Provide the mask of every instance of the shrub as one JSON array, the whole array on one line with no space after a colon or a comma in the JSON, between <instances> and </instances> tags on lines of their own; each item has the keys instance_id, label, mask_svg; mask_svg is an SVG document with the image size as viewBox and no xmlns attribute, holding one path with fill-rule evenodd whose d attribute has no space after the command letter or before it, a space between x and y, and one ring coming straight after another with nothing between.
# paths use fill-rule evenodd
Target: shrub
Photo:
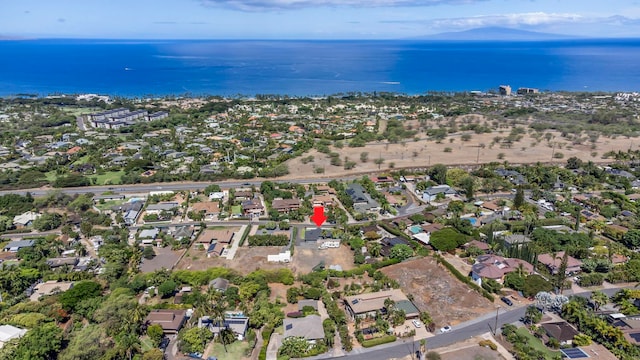
<instances>
[{"instance_id":1,"label":"shrub","mask_svg":"<svg viewBox=\"0 0 640 360\"><path fill-rule=\"evenodd\" d=\"M497 345L493 342L490 340L483 340L479 342L479 346L486 347L488 347L495 351L497 350Z\"/></svg>"},{"instance_id":2,"label":"shrub","mask_svg":"<svg viewBox=\"0 0 640 360\"><path fill-rule=\"evenodd\" d=\"M381 337L363 341L361 345L363 346L361 347L367 348L383 344L390 343L396 341L396 336L392 335L388 335Z\"/></svg>"}]
</instances>

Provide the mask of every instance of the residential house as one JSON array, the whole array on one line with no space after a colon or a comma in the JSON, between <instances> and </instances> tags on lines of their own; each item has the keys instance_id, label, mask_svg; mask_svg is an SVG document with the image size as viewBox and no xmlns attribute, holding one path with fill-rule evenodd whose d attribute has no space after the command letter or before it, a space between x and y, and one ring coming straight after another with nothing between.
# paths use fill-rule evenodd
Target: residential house
<instances>
[{"instance_id":1,"label":"residential house","mask_svg":"<svg viewBox=\"0 0 640 360\"><path fill-rule=\"evenodd\" d=\"M422 200L423 200L429 203L435 200L439 195L444 196L450 196L458 194L455 190L448 185L438 185L425 189L422 193Z\"/></svg>"},{"instance_id":2,"label":"residential house","mask_svg":"<svg viewBox=\"0 0 640 360\"><path fill-rule=\"evenodd\" d=\"M211 202L199 202L191 204L191 209L193 212L200 213L204 215L205 220L213 220L219 215L220 211L219 203L216 201Z\"/></svg>"},{"instance_id":3,"label":"residential house","mask_svg":"<svg viewBox=\"0 0 640 360\"><path fill-rule=\"evenodd\" d=\"M636 345L636 346L640 345L640 315L629 315L629 316L622 314L611 314L606 318L611 322L613 326L619 329L623 332L623 336L632 344Z\"/></svg>"},{"instance_id":4,"label":"residential house","mask_svg":"<svg viewBox=\"0 0 640 360\"><path fill-rule=\"evenodd\" d=\"M252 191L239 190L241 191L236 191L234 195L234 199L237 201L243 201L252 199L254 197Z\"/></svg>"},{"instance_id":5,"label":"residential house","mask_svg":"<svg viewBox=\"0 0 640 360\"><path fill-rule=\"evenodd\" d=\"M218 320L210 318L209 316L204 316L199 319L198 324L198 328L206 327L217 337L222 329L228 329L233 332L237 340L241 341L244 340L249 324L249 318L243 315L239 315L235 313L231 313L227 312L221 324Z\"/></svg>"},{"instance_id":6,"label":"residential house","mask_svg":"<svg viewBox=\"0 0 640 360\"><path fill-rule=\"evenodd\" d=\"M574 337L580 333L575 329L568 323L564 321L558 322L544 323L539 325L544 329L546 333L550 338L554 338L559 341L560 345L571 345Z\"/></svg>"},{"instance_id":7,"label":"residential house","mask_svg":"<svg viewBox=\"0 0 640 360\"><path fill-rule=\"evenodd\" d=\"M360 184L356 183L351 183L345 190L347 194L351 199L353 203L353 207L356 212L361 212L373 211L379 208L378 202L371 198L371 196L365 192L365 190Z\"/></svg>"},{"instance_id":8,"label":"residential house","mask_svg":"<svg viewBox=\"0 0 640 360\"><path fill-rule=\"evenodd\" d=\"M155 204L151 204L147 206L146 211L147 214L154 214L158 215L163 212L170 212L178 208L180 203L176 202L162 202Z\"/></svg>"},{"instance_id":9,"label":"residential house","mask_svg":"<svg viewBox=\"0 0 640 360\"><path fill-rule=\"evenodd\" d=\"M366 293L345 297L344 302L345 308L351 319L359 318L374 317L380 312L386 312L385 300L389 299L393 301L396 307L404 310L407 319L415 318L419 317L420 312L399 289L394 289L371 293Z\"/></svg>"},{"instance_id":10,"label":"residential house","mask_svg":"<svg viewBox=\"0 0 640 360\"><path fill-rule=\"evenodd\" d=\"M15 216L13 220L13 223L18 229L27 227L32 225L33 221L34 221L42 215L40 214L35 212L29 211L25 212L25 213Z\"/></svg>"},{"instance_id":11,"label":"residential house","mask_svg":"<svg viewBox=\"0 0 640 360\"><path fill-rule=\"evenodd\" d=\"M520 234L510 234L503 237L504 244L505 248L507 248L518 247L531 242L531 240L528 236Z\"/></svg>"},{"instance_id":12,"label":"residential house","mask_svg":"<svg viewBox=\"0 0 640 360\"><path fill-rule=\"evenodd\" d=\"M498 169L494 171L498 175L509 180L512 184L517 185L523 185L527 183L527 182L524 176L517 171L511 170L502 169Z\"/></svg>"},{"instance_id":13,"label":"residential house","mask_svg":"<svg viewBox=\"0 0 640 360\"><path fill-rule=\"evenodd\" d=\"M302 311L306 306L312 307L315 311L318 311L318 300L308 299L302 299L304 300L299 300L297 304L298 306L298 311Z\"/></svg>"},{"instance_id":14,"label":"residential house","mask_svg":"<svg viewBox=\"0 0 640 360\"><path fill-rule=\"evenodd\" d=\"M332 196L328 195L314 195L311 200L312 204L312 207L323 207L334 206L335 202Z\"/></svg>"},{"instance_id":15,"label":"residential house","mask_svg":"<svg viewBox=\"0 0 640 360\"><path fill-rule=\"evenodd\" d=\"M324 330L322 324L322 318L318 315L309 315L302 318L286 318L283 320L284 332L284 338L295 337L300 337L305 339L310 342L313 342L324 339Z\"/></svg>"},{"instance_id":16,"label":"residential house","mask_svg":"<svg viewBox=\"0 0 640 360\"><path fill-rule=\"evenodd\" d=\"M372 177L371 180L376 184L394 184L395 182L395 181L392 177L384 176L380 176L378 177Z\"/></svg>"},{"instance_id":17,"label":"residential house","mask_svg":"<svg viewBox=\"0 0 640 360\"><path fill-rule=\"evenodd\" d=\"M304 238L305 242L316 242L320 239L325 237L327 229L315 228L307 228L305 229Z\"/></svg>"},{"instance_id":18,"label":"residential house","mask_svg":"<svg viewBox=\"0 0 640 360\"><path fill-rule=\"evenodd\" d=\"M217 291L221 292L225 292L227 289L229 285L229 280L219 277L215 279L214 279L209 282L209 288L212 288Z\"/></svg>"},{"instance_id":19,"label":"residential house","mask_svg":"<svg viewBox=\"0 0 640 360\"><path fill-rule=\"evenodd\" d=\"M51 280L43 283L39 283L33 288L33 292L30 296L30 301L37 301L43 296L52 295L67 291L73 287L73 282L59 282L55 280Z\"/></svg>"},{"instance_id":20,"label":"residential house","mask_svg":"<svg viewBox=\"0 0 640 360\"><path fill-rule=\"evenodd\" d=\"M546 266L553 274L557 274L560 267L563 259L565 255L565 251L561 251L555 254L555 259L552 254L548 253L538 255L538 261ZM582 261L579 260L569 255L567 258L567 263L566 274L568 275L580 272L581 270Z\"/></svg>"},{"instance_id":21,"label":"residential house","mask_svg":"<svg viewBox=\"0 0 640 360\"><path fill-rule=\"evenodd\" d=\"M329 186L327 185L317 185L316 188L316 193L321 195L324 194L324 195L331 194L335 194L335 190Z\"/></svg>"},{"instance_id":22,"label":"residential house","mask_svg":"<svg viewBox=\"0 0 640 360\"><path fill-rule=\"evenodd\" d=\"M60 257L56 258L50 258L46 260L46 264L49 265L51 269L59 268L61 267L68 266L72 268L73 268L78 264L79 260L77 257ZM72 254L75 254L75 250L71 250Z\"/></svg>"},{"instance_id":23,"label":"residential house","mask_svg":"<svg viewBox=\"0 0 640 360\"><path fill-rule=\"evenodd\" d=\"M12 241L10 242L4 247L3 251L7 252L17 253L20 249L29 247L33 247L35 244L35 240L21 240L17 241Z\"/></svg>"},{"instance_id":24,"label":"residential house","mask_svg":"<svg viewBox=\"0 0 640 360\"><path fill-rule=\"evenodd\" d=\"M150 229L142 229L138 235L138 239L140 240L143 245L150 245L154 243L160 232L158 228L154 228Z\"/></svg>"},{"instance_id":25,"label":"residential house","mask_svg":"<svg viewBox=\"0 0 640 360\"><path fill-rule=\"evenodd\" d=\"M14 339L20 338L26 334L27 330L15 327L11 325L0 325L0 348L2 348L5 344Z\"/></svg>"},{"instance_id":26,"label":"residential house","mask_svg":"<svg viewBox=\"0 0 640 360\"><path fill-rule=\"evenodd\" d=\"M243 201L241 205L244 216L257 217L261 217L264 213L264 207L260 199L256 197L250 200Z\"/></svg>"},{"instance_id":27,"label":"residential house","mask_svg":"<svg viewBox=\"0 0 640 360\"><path fill-rule=\"evenodd\" d=\"M474 240L471 241L467 243L462 246L464 249L468 249L471 247L475 247L479 249L484 252L488 251L490 248L490 247L487 243L479 241L474 239Z\"/></svg>"},{"instance_id":28,"label":"residential house","mask_svg":"<svg viewBox=\"0 0 640 360\"><path fill-rule=\"evenodd\" d=\"M193 237L194 233L194 228L191 226L178 226L173 232L173 237L178 240L186 239L190 239Z\"/></svg>"},{"instance_id":29,"label":"residential house","mask_svg":"<svg viewBox=\"0 0 640 360\"><path fill-rule=\"evenodd\" d=\"M150 325L156 325L156 324L161 326L165 334L177 334L182 327L186 321L187 317L187 311L179 309L154 309L147 315L146 322Z\"/></svg>"},{"instance_id":30,"label":"residential house","mask_svg":"<svg viewBox=\"0 0 640 360\"><path fill-rule=\"evenodd\" d=\"M284 213L287 214L291 211L300 209L300 200L298 199L274 199L272 202L272 209L276 210L280 213Z\"/></svg>"},{"instance_id":31,"label":"residential house","mask_svg":"<svg viewBox=\"0 0 640 360\"><path fill-rule=\"evenodd\" d=\"M476 258L476 262L472 267L471 276L473 281L480 285L482 284L482 279L492 279L502 284L505 274L515 271L522 267L524 272L529 274L534 272L534 267L529 263L520 259L510 258L506 258L496 255L481 255Z\"/></svg>"}]
</instances>

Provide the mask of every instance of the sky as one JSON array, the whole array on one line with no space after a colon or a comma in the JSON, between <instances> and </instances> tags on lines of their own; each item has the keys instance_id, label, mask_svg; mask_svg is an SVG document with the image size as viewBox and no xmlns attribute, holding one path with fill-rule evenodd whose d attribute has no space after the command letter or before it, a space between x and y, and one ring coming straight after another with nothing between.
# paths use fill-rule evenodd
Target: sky
<instances>
[{"instance_id":1,"label":"sky","mask_svg":"<svg viewBox=\"0 0 640 360\"><path fill-rule=\"evenodd\" d=\"M126 39L396 39L420 37L438 33L462 31L480 27L493 26L560 34L591 37L640 37L640 0L12 0L2 0L0 7L0 38L81 38Z\"/></svg>"}]
</instances>

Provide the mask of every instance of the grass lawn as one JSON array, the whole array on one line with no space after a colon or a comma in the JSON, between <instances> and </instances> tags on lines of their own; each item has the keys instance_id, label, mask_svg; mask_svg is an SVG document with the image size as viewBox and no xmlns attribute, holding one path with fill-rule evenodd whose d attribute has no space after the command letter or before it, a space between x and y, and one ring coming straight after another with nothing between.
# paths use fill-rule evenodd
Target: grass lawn
<instances>
[{"instance_id":1,"label":"grass lawn","mask_svg":"<svg viewBox=\"0 0 640 360\"><path fill-rule=\"evenodd\" d=\"M242 209L241 205L234 205L236 206L232 206L232 214L235 215L241 215L242 213Z\"/></svg>"},{"instance_id":2,"label":"grass lawn","mask_svg":"<svg viewBox=\"0 0 640 360\"><path fill-rule=\"evenodd\" d=\"M86 107L78 108L66 107L62 107L63 111L64 111L71 114L75 116L92 113L93 112L97 112L103 110L99 108Z\"/></svg>"},{"instance_id":3,"label":"grass lawn","mask_svg":"<svg viewBox=\"0 0 640 360\"><path fill-rule=\"evenodd\" d=\"M148 336L144 336L140 338L141 348L142 352L145 352L154 348L153 344L151 340Z\"/></svg>"},{"instance_id":4,"label":"grass lawn","mask_svg":"<svg viewBox=\"0 0 640 360\"><path fill-rule=\"evenodd\" d=\"M115 172L107 172L103 174L92 176L91 177L91 178L96 179L96 185L114 185L121 184L121 177L126 173L123 171L117 171Z\"/></svg>"},{"instance_id":5,"label":"grass lawn","mask_svg":"<svg viewBox=\"0 0 640 360\"><path fill-rule=\"evenodd\" d=\"M103 203L98 202L95 206L100 210L103 211L107 210L114 206L123 204L127 201L125 200L114 200L110 201L106 201Z\"/></svg>"},{"instance_id":6,"label":"grass lawn","mask_svg":"<svg viewBox=\"0 0 640 360\"><path fill-rule=\"evenodd\" d=\"M86 155L76 160L73 164L76 165L82 165L87 163L90 157L88 156L90 155Z\"/></svg>"},{"instance_id":7,"label":"grass lawn","mask_svg":"<svg viewBox=\"0 0 640 360\"><path fill-rule=\"evenodd\" d=\"M244 353L247 348L249 348L249 343L242 341L235 341L235 342L227 346L227 352L225 352L223 345L219 343L214 344L212 352L208 356L215 356L219 360L235 360L244 358Z\"/></svg>"},{"instance_id":8,"label":"grass lawn","mask_svg":"<svg viewBox=\"0 0 640 360\"><path fill-rule=\"evenodd\" d=\"M45 176L46 180L50 183L53 183L57 178L57 176L55 170L52 170L47 172L46 171Z\"/></svg>"},{"instance_id":9,"label":"grass lawn","mask_svg":"<svg viewBox=\"0 0 640 360\"><path fill-rule=\"evenodd\" d=\"M516 332L520 335L526 336L528 339L528 344L535 349L544 352L547 359L551 359L555 356L560 354L560 352L551 350L543 344L540 340L530 333L526 327L519 327Z\"/></svg>"}]
</instances>

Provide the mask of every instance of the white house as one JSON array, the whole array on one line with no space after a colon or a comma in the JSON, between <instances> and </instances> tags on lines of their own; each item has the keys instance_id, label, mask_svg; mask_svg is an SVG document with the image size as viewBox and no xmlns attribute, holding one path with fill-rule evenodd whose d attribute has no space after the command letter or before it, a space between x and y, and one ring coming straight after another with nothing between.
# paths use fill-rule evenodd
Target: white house
<instances>
[{"instance_id":1,"label":"white house","mask_svg":"<svg viewBox=\"0 0 640 360\"><path fill-rule=\"evenodd\" d=\"M19 338L25 335L27 331L26 329L22 329L9 325L0 325L0 347L1 349L4 345L6 343L13 339Z\"/></svg>"},{"instance_id":2,"label":"white house","mask_svg":"<svg viewBox=\"0 0 640 360\"><path fill-rule=\"evenodd\" d=\"M290 249L275 255L268 255L267 258L268 262L278 262L289 263L291 260L291 253Z\"/></svg>"},{"instance_id":3,"label":"white house","mask_svg":"<svg viewBox=\"0 0 640 360\"><path fill-rule=\"evenodd\" d=\"M430 202L434 201L439 194L443 194L445 196L451 195L455 195L458 193L448 185L438 185L425 189L422 194L422 200L427 201L425 202Z\"/></svg>"}]
</instances>

